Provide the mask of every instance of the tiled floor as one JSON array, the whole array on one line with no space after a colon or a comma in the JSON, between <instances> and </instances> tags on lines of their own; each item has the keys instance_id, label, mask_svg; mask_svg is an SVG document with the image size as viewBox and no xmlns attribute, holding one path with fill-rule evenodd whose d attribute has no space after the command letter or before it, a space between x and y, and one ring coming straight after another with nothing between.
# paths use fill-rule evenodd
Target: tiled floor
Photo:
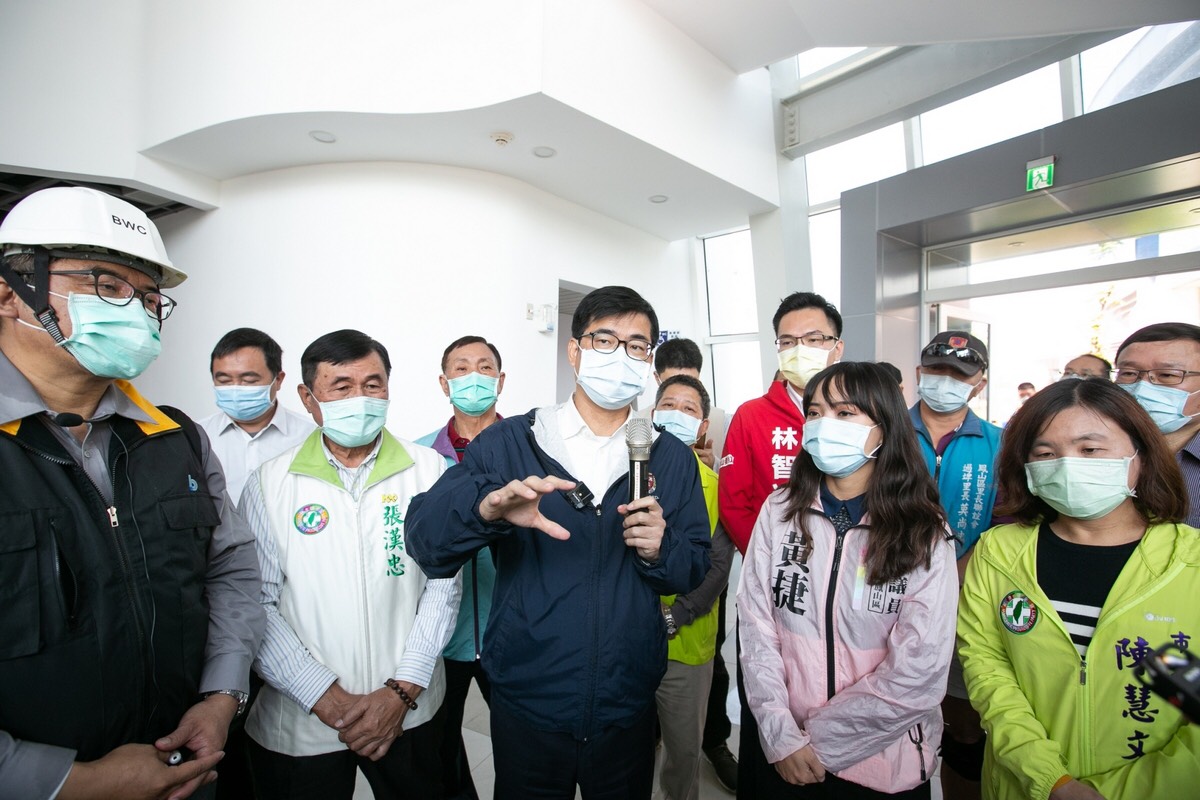
<instances>
[{"instance_id":1,"label":"tiled floor","mask_svg":"<svg viewBox=\"0 0 1200 800\"><path fill-rule=\"evenodd\" d=\"M481 800L493 797L494 775L489 724L489 710L474 684L465 706L463 734L474 781ZM733 634L736 614L734 598L742 559L736 557L730 582L729 605L726 610L727 630L731 633L721 650L732 676L735 667L735 646ZM702 760L701 774L700 800L726 800L733 796L717 782L711 765ZM730 749L737 755L739 727L736 723L741 716L735 687L731 685L731 690L726 704L730 719L734 721L733 732L728 742ZM367 783L360 774L353 800L371 800L372 794ZM943 800L936 775L932 789L932 800ZM657 797L657 765L655 788Z\"/></svg>"}]
</instances>

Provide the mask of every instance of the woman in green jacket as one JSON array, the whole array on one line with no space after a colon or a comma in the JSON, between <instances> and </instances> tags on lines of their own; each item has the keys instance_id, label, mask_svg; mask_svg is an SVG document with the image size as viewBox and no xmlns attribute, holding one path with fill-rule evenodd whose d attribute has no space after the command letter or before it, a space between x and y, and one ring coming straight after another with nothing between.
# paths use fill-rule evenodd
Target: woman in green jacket
<instances>
[{"instance_id":1,"label":"woman in green jacket","mask_svg":"<svg viewBox=\"0 0 1200 800\"><path fill-rule=\"evenodd\" d=\"M1195 797L1200 788L1200 728L1188 724L1177 710L1142 686L1131 670L1144 655L1160 645L1200 646L1200 531L1178 523L1186 513L1187 494L1178 466L1153 422L1130 395L1108 381L1086 380L1055 383L1032 397L1008 423L999 462L1001 513L1018 521L986 532L967 571L959 608L958 639L970 698L989 736L982 783L984 798L1052 800Z\"/></svg>"}]
</instances>

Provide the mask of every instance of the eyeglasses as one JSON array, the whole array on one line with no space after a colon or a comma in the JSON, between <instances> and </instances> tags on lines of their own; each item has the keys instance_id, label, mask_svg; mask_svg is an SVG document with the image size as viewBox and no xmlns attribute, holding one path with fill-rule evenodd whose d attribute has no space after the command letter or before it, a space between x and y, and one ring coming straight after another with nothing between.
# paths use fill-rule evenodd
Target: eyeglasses
<instances>
[{"instance_id":1,"label":"eyeglasses","mask_svg":"<svg viewBox=\"0 0 1200 800\"><path fill-rule=\"evenodd\" d=\"M987 367L986 359L977 351L968 347L954 347L947 343L935 342L924 348L921 353L922 359L929 357L940 358L951 356L963 362L977 366L982 369Z\"/></svg>"},{"instance_id":2,"label":"eyeglasses","mask_svg":"<svg viewBox=\"0 0 1200 800\"><path fill-rule=\"evenodd\" d=\"M1152 384L1169 386L1180 385L1188 375L1200 375L1200 372L1194 371L1170 369L1160 369L1142 370L1118 368L1115 374L1115 382L1119 384L1132 384L1142 379L1143 375Z\"/></svg>"},{"instance_id":3,"label":"eyeglasses","mask_svg":"<svg viewBox=\"0 0 1200 800\"><path fill-rule=\"evenodd\" d=\"M587 333L579 337L580 341L584 338L591 338L592 349L600 353L607 354L615 352L619 346L623 346L627 356L633 360L642 361L650 360L654 347L644 340L622 340L612 334L604 333Z\"/></svg>"},{"instance_id":4,"label":"eyeglasses","mask_svg":"<svg viewBox=\"0 0 1200 800\"><path fill-rule=\"evenodd\" d=\"M51 271L50 275L86 276L91 277L95 294L107 303L116 306L126 306L136 297L140 300L147 314L160 323L169 317L177 305L176 301L156 290L143 291L137 289L129 282L112 273L98 268L88 270L65 270Z\"/></svg>"},{"instance_id":5,"label":"eyeglasses","mask_svg":"<svg viewBox=\"0 0 1200 800\"><path fill-rule=\"evenodd\" d=\"M839 337L828 335L815 331L804 334L798 338L790 336L783 336L776 339L775 343L778 350L787 350L801 344L805 346L828 350L832 349L839 340Z\"/></svg>"}]
</instances>

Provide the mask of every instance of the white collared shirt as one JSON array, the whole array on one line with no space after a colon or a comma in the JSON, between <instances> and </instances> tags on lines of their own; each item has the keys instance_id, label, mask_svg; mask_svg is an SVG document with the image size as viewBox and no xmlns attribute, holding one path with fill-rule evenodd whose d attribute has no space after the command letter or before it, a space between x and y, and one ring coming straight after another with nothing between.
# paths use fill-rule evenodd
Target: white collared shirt
<instances>
[{"instance_id":1,"label":"white collared shirt","mask_svg":"<svg viewBox=\"0 0 1200 800\"><path fill-rule=\"evenodd\" d=\"M566 451L567 463L562 464L573 476L585 483L595 496L595 502L597 506L609 487L628 471L628 450L625 440L625 422L610 436L604 437L594 434L579 413L572 397L555 409L553 418L558 428L557 432Z\"/></svg>"},{"instance_id":2,"label":"white collared shirt","mask_svg":"<svg viewBox=\"0 0 1200 800\"><path fill-rule=\"evenodd\" d=\"M199 425L204 429L224 469L228 492L235 505L239 505L242 492L249 474L260 465L300 443L317 428L310 418L290 411L281 404L277 404L275 413L267 426L254 435L249 434L223 411L199 421Z\"/></svg>"},{"instance_id":3,"label":"white collared shirt","mask_svg":"<svg viewBox=\"0 0 1200 800\"><path fill-rule=\"evenodd\" d=\"M785 382L788 395L800 411L803 417L805 414L803 394L795 389L790 382Z\"/></svg>"}]
</instances>

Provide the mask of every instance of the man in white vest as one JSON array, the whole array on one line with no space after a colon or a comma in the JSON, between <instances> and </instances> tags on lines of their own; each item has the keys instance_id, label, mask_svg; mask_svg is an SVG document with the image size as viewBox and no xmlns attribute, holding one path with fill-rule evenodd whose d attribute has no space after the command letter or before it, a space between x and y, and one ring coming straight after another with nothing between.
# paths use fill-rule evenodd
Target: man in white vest
<instances>
[{"instance_id":1,"label":"man in white vest","mask_svg":"<svg viewBox=\"0 0 1200 800\"><path fill-rule=\"evenodd\" d=\"M242 508L257 538L268 629L255 667L267 683L247 719L251 767L259 798L352 798L357 768L362 770L377 797L438 798L443 794L437 753L441 737L444 672L440 657L454 627L462 588L458 578L428 580L407 551L404 523L410 498L428 489L445 470L445 460L433 450L393 437L386 429L390 361L383 345L361 332L343 329L318 338L302 354L300 398L320 429L301 444L262 465L246 482Z\"/></svg>"}]
</instances>

